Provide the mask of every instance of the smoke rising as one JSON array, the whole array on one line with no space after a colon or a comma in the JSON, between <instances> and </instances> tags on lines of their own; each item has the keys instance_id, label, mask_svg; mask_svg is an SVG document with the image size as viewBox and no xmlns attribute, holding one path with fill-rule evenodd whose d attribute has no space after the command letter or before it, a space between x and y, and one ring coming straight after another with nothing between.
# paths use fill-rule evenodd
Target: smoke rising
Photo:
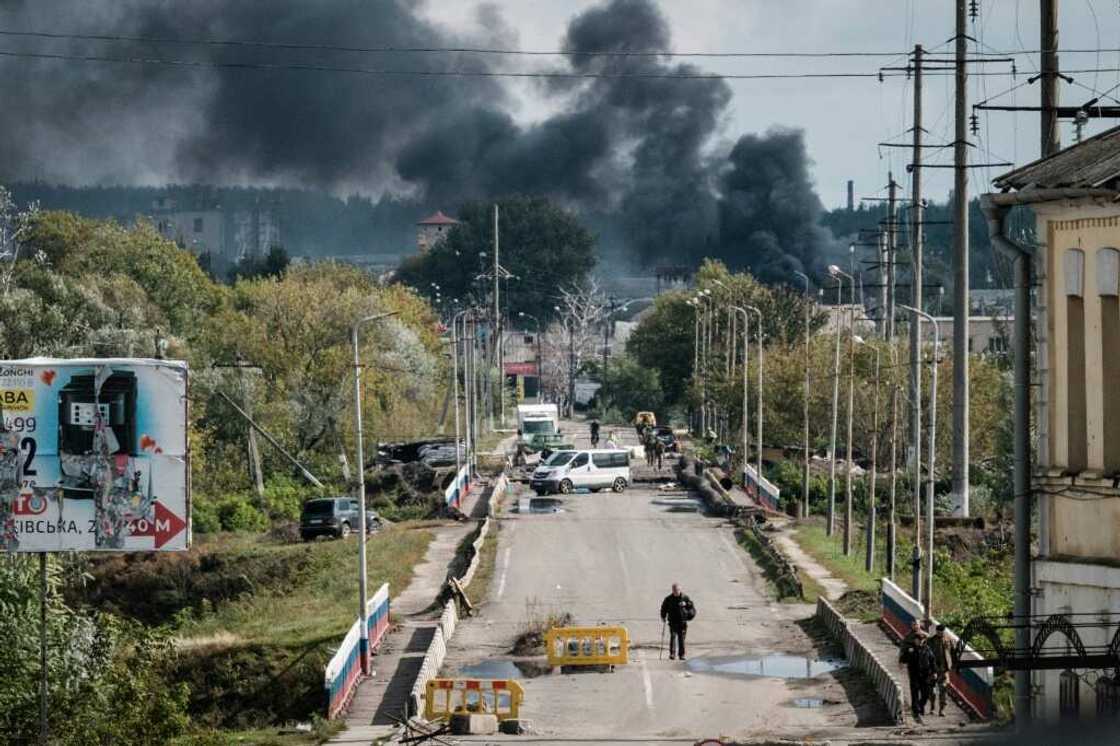
<instances>
[{"instance_id":1,"label":"smoke rising","mask_svg":"<svg viewBox=\"0 0 1120 746\"><path fill-rule=\"evenodd\" d=\"M721 79L678 81L654 78L547 79L540 86L557 111L537 124L521 125L513 118L511 96L503 82L495 78L376 76L329 73L0 59L0 181L39 180L67 183L203 183L317 187L339 192L408 194L425 206L451 208L465 200L513 193L548 194L582 210L609 243L623 244L632 264L693 263L708 255L770 275L816 266L833 239L816 223L822 209L809 179L809 166L800 134L781 131L742 137L729 152L719 141L721 122L733 97ZM22 2L0 0L0 27L156 37L310 41L352 46L516 46L517 40L493 6L479 5L475 32L452 31L429 20L408 0L337 0L325 4L296 0L194 0L188 4L133 0L41 0ZM506 65L523 69L538 62L473 55L372 54L218 46L187 46L6 38L0 46L11 50L187 59L208 62L273 62L428 70L495 71ZM669 25L652 0L607 0L573 17L560 43L567 55L544 69L563 72L672 74L699 72L696 67L657 57L602 57L591 51L653 51L672 47Z\"/></svg>"}]
</instances>

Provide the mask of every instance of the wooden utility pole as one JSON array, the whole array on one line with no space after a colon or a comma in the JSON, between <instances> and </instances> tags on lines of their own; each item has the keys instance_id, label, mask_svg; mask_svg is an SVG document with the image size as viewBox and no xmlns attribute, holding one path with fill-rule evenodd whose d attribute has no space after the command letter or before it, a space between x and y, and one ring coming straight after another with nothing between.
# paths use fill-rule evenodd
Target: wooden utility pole
<instances>
[{"instance_id":1,"label":"wooden utility pole","mask_svg":"<svg viewBox=\"0 0 1120 746\"><path fill-rule=\"evenodd\" d=\"M969 318L970 314L969 235L967 112L967 19L966 0L956 0L955 76L954 205L953 223L954 275L953 370L952 491L961 516L969 516L969 453L970 449L969 384Z\"/></svg>"},{"instance_id":2,"label":"wooden utility pole","mask_svg":"<svg viewBox=\"0 0 1120 746\"><path fill-rule=\"evenodd\" d=\"M893 342L895 334L896 276L896 260L898 244L897 222L898 218L897 203L897 193L898 185L893 178L893 173L889 172L887 228L887 248L886 277L887 295L886 312L887 324L885 335L888 342Z\"/></svg>"},{"instance_id":3,"label":"wooden utility pole","mask_svg":"<svg viewBox=\"0 0 1120 746\"><path fill-rule=\"evenodd\" d=\"M499 235L499 206L495 203L494 210L493 303L493 322L495 359L498 369L498 396L500 404L500 426L504 427L505 419L505 382L501 320L499 296L500 280L501 279L499 257L500 244ZM493 418L493 407L490 406L490 415L491 431L494 431Z\"/></svg>"},{"instance_id":4,"label":"wooden utility pole","mask_svg":"<svg viewBox=\"0 0 1120 746\"><path fill-rule=\"evenodd\" d=\"M887 544L886 561L886 571L891 580L895 581L897 536L896 531L897 522L896 505L897 470L898 399L898 388L897 381L893 374L893 369L897 361L895 338L896 275L898 240L897 223L898 219L897 202L897 191L898 185L893 178L893 172L889 172L887 230L887 321L886 338L891 354L892 375L891 380L890 466Z\"/></svg>"},{"instance_id":5,"label":"wooden utility pole","mask_svg":"<svg viewBox=\"0 0 1120 746\"><path fill-rule=\"evenodd\" d=\"M1059 83L1058 36L1057 15L1058 0L1041 0L1040 5L1041 11L1040 48L1041 52L1040 79L1041 109L1040 113L1041 157L1046 157L1055 153L1060 149L1060 141L1058 125Z\"/></svg>"},{"instance_id":6,"label":"wooden utility pole","mask_svg":"<svg viewBox=\"0 0 1120 746\"><path fill-rule=\"evenodd\" d=\"M264 493L264 488L261 458L257 440L255 428L250 425L247 429L247 453L251 472L258 501L258 507L263 507ZM238 374L241 398L245 412L249 418L253 417L251 394L245 375L246 364L239 352L235 365Z\"/></svg>"},{"instance_id":7,"label":"wooden utility pole","mask_svg":"<svg viewBox=\"0 0 1120 746\"><path fill-rule=\"evenodd\" d=\"M912 563L912 597L921 602L921 535L920 528L922 479L921 472L921 343L920 318L916 312L911 312L909 321L910 367L911 439L912 437L914 544ZM923 212L921 182L922 140L922 67L923 47L919 44L914 48L913 147L911 168L912 178L911 208L910 212L911 228L912 269L911 304L914 308L922 309L922 290Z\"/></svg>"}]
</instances>

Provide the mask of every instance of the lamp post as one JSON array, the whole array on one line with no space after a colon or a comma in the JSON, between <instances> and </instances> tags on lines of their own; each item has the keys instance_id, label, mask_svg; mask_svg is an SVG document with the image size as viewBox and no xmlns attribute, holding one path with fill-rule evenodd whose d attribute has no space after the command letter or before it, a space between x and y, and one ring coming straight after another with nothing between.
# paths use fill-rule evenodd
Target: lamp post
<instances>
[{"instance_id":1,"label":"lamp post","mask_svg":"<svg viewBox=\"0 0 1120 746\"><path fill-rule=\"evenodd\" d=\"M930 323L934 332L934 341L931 360L930 427L927 463L928 480L927 485L927 529L928 537L926 566L927 574L927 584L925 598L925 619L932 619L933 550L934 544L935 457L937 390L937 360L940 340L938 323L934 317L916 308L900 305L899 307L920 316ZM914 406L920 406L919 400Z\"/></svg>"},{"instance_id":2,"label":"lamp post","mask_svg":"<svg viewBox=\"0 0 1120 746\"><path fill-rule=\"evenodd\" d=\"M749 318L748 311L744 308L736 306L731 306L732 311L743 314L743 322L742 340L743 348L742 385L742 425L741 429L742 439L742 463L745 468L748 462L748 454L749 422L748 414L749 404L749 380L748 376L749 350Z\"/></svg>"},{"instance_id":3,"label":"lamp post","mask_svg":"<svg viewBox=\"0 0 1120 746\"><path fill-rule=\"evenodd\" d=\"M849 363L849 385L846 416L847 422L845 489L845 520L843 542L843 552L845 556L850 555L852 546L853 516L852 471L854 463L852 455L853 439L854 377L854 312L849 312L849 337L848 341ZM834 264L830 269L831 274L847 277L853 295L855 285L853 276L844 272Z\"/></svg>"},{"instance_id":4,"label":"lamp post","mask_svg":"<svg viewBox=\"0 0 1120 746\"><path fill-rule=\"evenodd\" d=\"M832 536L835 531L836 458L836 444L838 424L839 390L840 346L842 326L833 314L836 328L833 373L833 389L830 445L829 494L826 532L827 536ZM837 282L837 308L842 307L842 294L843 282L837 275L839 270L834 264L830 268L830 273Z\"/></svg>"},{"instance_id":5,"label":"lamp post","mask_svg":"<svg viewBox=\"0 0 1120 746\"><path fill-rule=\"evenodd\" d=\"M757 343L758 347L757 358L758 371L756 416L757 428L756 432L757 462L757 475L760 486L763 478L763 449L762 445L763 435L763 354L762 325L762 313L758 308L744 304L745 309L756 314L758 318L757 335Z\"/></svg>"},{"instance_id":6,"label":"lamp post","mask_svg":"<svg viewBox=\"0 0 1120 746\"><path fill-rule=\"evenodd\" d=\"M805 308L805 358L803 392L803 450L804 462L802 484L803 500L802 517L807 518L810 512L809 485L809 467L810 463L809 442L809 407L810 385L810 333L811 313L810 304L806 301ZM799 271L793 273L804 279L806 298L810 297L810 279L806 274Z\"/></svg>"},{"instance_id":7,"label":"lamp post","mask_svg":"<svg viewBox=\"0 0 1120 746\"><path fill-rule=\"evenodd\" d=\"M363 317L354 324L351 331L353 350L356 439L359 510L359 603L360 641L359 648L361 671L368 676L370 670L370 657L367 609L366 525L366 519L363 435L362 431L361 366L359 352L359 327L363 324L380 320L394 315L398 312L389 312Z\"/></svg>"},{"instance_id":8,"label":"lamp post","mask_svg":"<svg viewBox=\"0 0 1120 746\"><path fill-rule=\"evenodd\" d=\"M456 477L462 469L461 428L459 405L459 341L458 328L459 318L469 311L465 310L457 313L452 317L451 329L453 354L453 399L455 423L456 471Z\"/></svg>"},{"instance_id":9,"label":"lamp post","mask_svg":"<svg viewBox=\"0 0 1120 746\"><path fill-rule=\"evenodd\" d=\"M866 536L865 571L872 574L874 568L875 534L877 515L877 494L876 490L877 470L877 457L880 399L880 350L876 347L870 345L859 336L854 336L856 343L869 347L875 354L874 412L873 417L871 450L872 456L870 477L869 482Z\"/></svg>"}]
</instances>

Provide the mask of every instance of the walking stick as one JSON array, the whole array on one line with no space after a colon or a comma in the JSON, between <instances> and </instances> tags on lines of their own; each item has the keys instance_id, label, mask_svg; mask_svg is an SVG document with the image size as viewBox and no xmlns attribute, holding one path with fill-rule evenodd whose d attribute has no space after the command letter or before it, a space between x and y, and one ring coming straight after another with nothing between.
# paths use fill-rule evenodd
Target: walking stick
<instances>
[{"instance_id":1,"label":"walking stick","mask_svg":"<svg viewBox=\"0 0 1120 746\"><path fill-rule=\"evenodd\" d=\"M665 630L665 620L663 620L661 635L659 639L659 660L663 658L663 653Z\"/></svg>"}]
</instances>

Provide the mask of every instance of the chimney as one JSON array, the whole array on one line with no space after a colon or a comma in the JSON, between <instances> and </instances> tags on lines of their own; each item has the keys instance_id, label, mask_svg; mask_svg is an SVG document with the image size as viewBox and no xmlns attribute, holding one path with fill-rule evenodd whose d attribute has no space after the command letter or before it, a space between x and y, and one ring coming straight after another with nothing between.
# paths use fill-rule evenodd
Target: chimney
<instances>
[{"instance_id":1,"label":"chimney","mask_svg":"<svg viewBox=\"0 0 1120 746\"><path fill-rule=\"evenodd\" d=\"M849 211L854 211L855 207L854 202L854 180L847 180L847 207Z\"/></svg>"}]
</instances>

